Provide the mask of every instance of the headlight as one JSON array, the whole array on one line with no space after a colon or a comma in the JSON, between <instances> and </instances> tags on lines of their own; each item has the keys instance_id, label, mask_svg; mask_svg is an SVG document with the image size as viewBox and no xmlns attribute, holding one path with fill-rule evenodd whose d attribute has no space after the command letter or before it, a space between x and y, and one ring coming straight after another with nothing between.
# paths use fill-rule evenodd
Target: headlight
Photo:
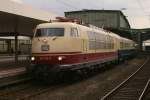
<instances>
[{"instance_id":1,"label":"headlight","mask_svg":"<svg viewBox=\"0 0 150 100\"><path fill-rule=\"evenodd\" d=\"M64 58L60 56L58 58L59 62L60 61Z\"/></svg>"},{"instance_id":2,"label":"headlight","mask_svg":"<svg viewBox=\"0 0 150 100\"><path fill-rule=\"evenodd\" d=\"M35 57L31 57L31 61L34 61L35 59Z\"/></svg>"}]
</instances>

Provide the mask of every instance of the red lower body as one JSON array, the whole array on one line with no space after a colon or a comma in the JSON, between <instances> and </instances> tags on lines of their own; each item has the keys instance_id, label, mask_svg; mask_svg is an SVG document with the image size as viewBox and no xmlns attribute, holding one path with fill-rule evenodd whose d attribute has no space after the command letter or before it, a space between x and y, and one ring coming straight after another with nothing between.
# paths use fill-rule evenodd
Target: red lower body
<instances>
[{"instance_id":1,"label":"red lower body","mask_svg":"<svg viewBox=\"0 0 150 100\"><path fill-rule=\"evenodd\" d=\"M117 52L105 52L101 53L91 53L87 54L79 53L59 53L55 54L57 53L53 54L47 53L46 54L42 53L36 53L32 55L35 57L35 61L31 62L34 64L46 64L57 65L55 64L59 65L74 64L81 64L86 62L90 62L101 61L106 62L112 60L114 60L118 58L118 56ZM62 60L58 60L58 57L62 57Z\"/></svg>"}]
</instances>

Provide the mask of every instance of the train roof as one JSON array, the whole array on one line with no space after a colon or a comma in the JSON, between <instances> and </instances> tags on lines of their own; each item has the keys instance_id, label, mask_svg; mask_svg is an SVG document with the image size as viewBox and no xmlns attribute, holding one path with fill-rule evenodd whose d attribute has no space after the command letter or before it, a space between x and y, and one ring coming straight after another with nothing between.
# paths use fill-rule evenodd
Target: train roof
<instances>
[{"instance_id":1,"label":"train roof","mask_svg":"<svg viewBox=\"0 0 150 100\"><path fill-rule=\"evenodd\" d=\"M40 24L36 27L39 28L47 28L52 26L53 27L65 27L74 26L78 24L67 22L54 22L52 23L46 23Z\"/></svg>"},{"instance_id":2,"label":"train roof","mask_svg":"<svg viewBox=\"0 0 150 100\"><path fill-rule=\"evenodd\" d=\"M120 39L123 38L118 35L114 33L110 32L109 35L114 37L118 39Z\"/></svg>"},{"instance_id":3,"label":"train roof","mask_svg":"<svg viewBox=\"0 0 150 100\"><path fill-rule=\"evenodd\" d=\"M123 41L130 42L135 42L133 40L122 37L121 37Z\"/></svg>"},{"instance_id":4,"label":"train roof","mask_svg":"<svg viewBox=\"0 0 150 100\"><path fill-rule=\"evenodd\" d=\"M124 40L129 41L129 39L127 39L116 34L112 32L105 30L101 28L98 28L90 27L80 24L78 24L70 22L53 22L51 23L46 23L40 24L36 27L39 28L47 28L51 26L54 27L71 27L69 26L76 27L82 27L80 28L85 29L89 31L93 31L92 30L96 32L101 32L103 34L111 36L121 40Z\"/></svg>"}]
</instances>

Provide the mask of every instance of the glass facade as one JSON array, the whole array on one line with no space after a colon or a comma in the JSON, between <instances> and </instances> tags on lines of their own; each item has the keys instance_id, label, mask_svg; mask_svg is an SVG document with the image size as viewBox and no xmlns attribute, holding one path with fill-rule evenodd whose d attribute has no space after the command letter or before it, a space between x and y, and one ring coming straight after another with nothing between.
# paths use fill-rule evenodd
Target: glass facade
<instances>
[{"instance_id":1,"label":"glass facade","mask_svg":"<svg viewBox=\"0 0 150 100\"><path fill-rule=\"evenodd\" d=\"M11 39L4 39L2 40L1 38L0 43L0 53L3 54L3 53L8 54L6 53L10 54L11 52L11 54L15 53L15 40ZM21 54L29 54L31 51L31 40L18 40L18 53Z\"/></svg>"}]
</instances>

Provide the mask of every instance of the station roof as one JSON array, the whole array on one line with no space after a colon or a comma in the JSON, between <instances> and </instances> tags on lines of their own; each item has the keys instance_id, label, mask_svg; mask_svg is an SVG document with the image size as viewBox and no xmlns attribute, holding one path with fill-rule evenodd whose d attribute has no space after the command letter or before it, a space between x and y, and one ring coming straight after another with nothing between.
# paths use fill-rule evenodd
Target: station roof
<instances>
[{"instance_id":1,"label":"station roof","mask_svg":"<svg viewBox=\"0 0 150 100\"><path fill-rule=\"evenodd\" d=\"M109 13L117 13L121 15L124 19L130 29L130 25L128 20L125 15L124 15L122 11L118 10L101 10L87 9L82 9L84 10L74 11L65 12L65 14L72 13L78 13L91 12L97 12L104 13L102 12Z\"/></svg>"},{"instance_id":2,"label":"station roof","mask_svg":"<svg viewBox=\"0 0 150 100\"><path fill-rule=\"evenodd\" d=\"M52 20L56 19L54 18L58 16L57 15L53 13L40 10L40 9L33 8L29 6L22 4L16 3L12 1L8 0L2 0L0 4L0 11L3 12L9 13L22 16L31 18L43 21L49 21L50 19Z\"/></svg>"},{"instance_id":3,"label":"station roof","mask_svg":"<svg viewBox=\"0 0 150 100\"><path fill-rule=\"evenodd\" d=\"M8 0L2 0L0 4L0 36L14 36L14 34L19 33L19 35L30 36L34 35L33 34L33 30L37 24L38 24L50 21L51 20L56 20L54 19L58 16L56 14L49 12L43 11L39 9L33 8L30 6L26 6L28 5L21 4Z\"/></svg>"}]
</instances>

